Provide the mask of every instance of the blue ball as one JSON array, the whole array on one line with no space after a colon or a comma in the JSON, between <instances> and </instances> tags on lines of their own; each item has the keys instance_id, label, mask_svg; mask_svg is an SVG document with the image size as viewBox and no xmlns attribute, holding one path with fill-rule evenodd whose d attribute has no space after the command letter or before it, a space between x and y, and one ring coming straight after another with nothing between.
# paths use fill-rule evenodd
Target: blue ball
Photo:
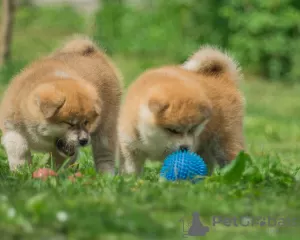
<instances>
[{"instance_id":1,"label":"blue ball","mask_svg":"<svg viewBox=\"0 0 300 240\"><path fill-rule=\"evenodd\" d=\"M198 182L201 179L208 174L207 166L201 157L195 153L187 151L177 151L166 157L160 172L160 177L164 178L170 181L183 180L189 180L194 183Z\"/></svg>"}]
</instances>

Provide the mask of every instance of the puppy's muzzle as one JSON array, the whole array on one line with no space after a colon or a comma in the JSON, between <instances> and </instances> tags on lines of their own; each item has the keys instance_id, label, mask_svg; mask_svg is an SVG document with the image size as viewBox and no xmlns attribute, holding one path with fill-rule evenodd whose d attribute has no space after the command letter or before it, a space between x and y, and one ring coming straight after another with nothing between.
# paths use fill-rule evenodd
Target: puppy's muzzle
<instances>
[{"instance_id":1,"label":"puppy's muzzle","mask_svg":"<svg viewBox=\"0 0 300 240\"><path fill-rule=\"evenodd\" d=\"M188 145L181 145L179 148L180 151L189 151L190 149Z\"/></svg>"},{"instance_id":2,"label":"puppy's muzzle","mask_svg":"<svg viewBox=\"0 0 300 240\"><path fill-rule=\"evenodd\" d=\"M76 146L70 144L66 144L68 143L63 139L57 139L55 145L56 143L56 147L59 153L62 153L62 155L65 155L70 157L74 155L75 154Z\"/></svg>"},{"instance_id":3,"label":"puppy's muzzle","mask_svg":"<svg viewBox=\"0 0 300 240\"><path fill-rule=\"evenodd\" d=\"M85 131L80 131L78 138L78 142L81 147L83 147L87 145L88 145L90 138L89 133Z\"/></svg>"},{"instance_id":4,"label":"puppy's muzzle","mask_svg":"<svg viewBox=\"0 0 300 240\"><path fill-rule=\"evenodd\" d=\"M79 138L79 142L80 146L84 147L85 146L88 144L89 140L88 138Z\"/></svg>"}]
</instances>

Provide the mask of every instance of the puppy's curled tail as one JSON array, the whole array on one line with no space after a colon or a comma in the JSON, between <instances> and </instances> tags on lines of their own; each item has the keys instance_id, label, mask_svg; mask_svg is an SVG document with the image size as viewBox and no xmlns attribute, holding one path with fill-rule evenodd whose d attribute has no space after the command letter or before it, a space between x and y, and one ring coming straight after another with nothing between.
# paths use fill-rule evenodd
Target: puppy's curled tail
<instances>
[{"instance_id":1,"label":"puppy's curled tail","mask_svg":"<svg viewBox=\"0 0 300 240\"><path fill-rule=\"evenodd\" d=\"M180 66L184 69L198 73L206 75L215 76L222 74L228 74L229 78L233 80L233 81L237 83L243 78L239 64L231 57L227 53L223 52L216 47L208 46L203 46L196 52L185 62Z\"/></svg>"},{"instance_id":2,"label":"puppy's curled tail","mask_svg":"<svg viewBox=\"0 0 300 240\"><path fill-rule=\"evenodd\" d=\"M72 53L82 55L88 55L94 53L98 51L97 45L90 39L86 36L78 36L80 35L73 37L67 41L65 43L56 53Z\"/></svg>"}]
</instances>

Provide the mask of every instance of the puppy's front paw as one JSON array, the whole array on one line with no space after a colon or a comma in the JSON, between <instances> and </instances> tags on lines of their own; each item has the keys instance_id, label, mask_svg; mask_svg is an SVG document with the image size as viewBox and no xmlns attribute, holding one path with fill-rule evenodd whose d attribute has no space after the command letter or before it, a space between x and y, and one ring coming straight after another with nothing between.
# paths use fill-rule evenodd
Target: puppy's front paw
<instances>
[{"instance_id":1,"label":"puppy's front paw","mask_svg":"<svg viewBox=\"0 0 300 240\"><path fill-rule=\"evenodd\" d=\"M96 161L96 169L97 171L102 173L107 174L114 176L115 174L115 167L114 162L113 160L99 159L97 160Z\"/></svg>"},{"instance_id":2,"label":"puppy's front paw","mask_svg":"<svg viewBox=\"0 0 300 240\"><path fill-rule=\"evenodd\" d=\"M12 171L14 171L20 166L24 165L27 157L30 162L30 153L26 139L19 133L15 131L11 131L6 133L2 136L2 137L1 141L6 151L8 158L9 166Z\"/></svg>"},{"instance_id":3,"label":"puppy's front paw","mask_svg":"<svg viewBox=\"0 0 300 240\"><path fill-rule=\"evenodd\" d=\"M18 168L19 167L24 165L26 161L24 160L26 159L14 159L8 158L9 166L10 170L12 171L16 171Z\"/></svg>"}]
</instances>

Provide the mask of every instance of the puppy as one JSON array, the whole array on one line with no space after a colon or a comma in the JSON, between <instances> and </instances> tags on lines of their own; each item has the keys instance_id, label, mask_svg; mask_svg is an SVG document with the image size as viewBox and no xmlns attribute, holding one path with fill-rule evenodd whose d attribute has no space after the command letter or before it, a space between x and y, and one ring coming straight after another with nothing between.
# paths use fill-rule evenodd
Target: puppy
<instances>
[{"instance_id":1,"label":"puppy","mask_svg":"<svg viewBox=\"0 0 300 240\"><path fill-rule=\"evenodd\" d=\"M146 158L163 161L166 156L172 152L180 149L194 151L203 157L208 166L210 174L216 164L223 166L233 160L240 151L244 149L243 125L244 105L243 95L239 90L238 83L242 77L240 69L233 59L216 48L205 46L189 58L184 64L176 66L166 66L145 71L129 88L120 115L118 126L120 153L120 173L141 175Z\"/></svg>"},{"instance_id":2,"label":"puppy","mask_svg":"<svg viewBox=\"0 0 300 240\"><path fill-rule=\"evenodd\" d=\"M20 74L13 78L2 100L0 108L0 125L3 135L1 141L7 153L10 169L14 170L20 165L24 164L26 159L31 163L31 151L50 152L57 166L61 166L66 159L70 157L70 164L76 160L79 147L88 145L91 141L96 170L113 173L117 140L117 122L122 90L121 76L108 58L92 41L85 37L77 37L68 41L62 48L57 50L50 55L35 62L26 67Z\"/></svg>"}]
</instances>

